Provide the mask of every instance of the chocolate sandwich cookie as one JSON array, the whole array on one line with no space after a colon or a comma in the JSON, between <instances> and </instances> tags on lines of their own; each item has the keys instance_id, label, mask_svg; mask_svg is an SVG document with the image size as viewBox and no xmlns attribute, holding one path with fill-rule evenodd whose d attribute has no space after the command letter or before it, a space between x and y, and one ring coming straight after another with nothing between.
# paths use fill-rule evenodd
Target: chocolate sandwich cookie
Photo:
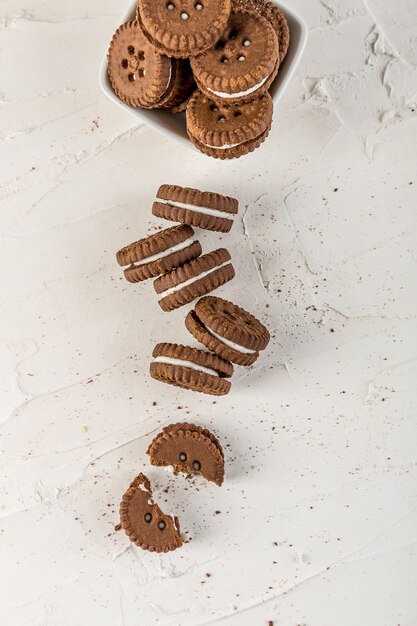
<instances>
[{"instance_id":1,"label":"chocolate sandwich cookie","mask_svg":"<svg viewBox=\"0 0 417 626\"><path fill-rule=\"evenodd\" d=\"M184 107L184 102L188 102L195 88L195 82L188 59L171 59L172 66L169 85L161 99L154 104L143 108L153 108L168 109L174 111L179 107Z\"/></svg>"},{"instance_id":2,"label":"chocolate sandwich cookie","mask_svg":"<svg viewBox=\"0 0 417 626\"><path fill-rule=\"evenodd\" d=\"M218 440L209 430L193 424L183 423L177 423L165 427L152 441L147 451L150 457L151 464L157 466L171 466L175 473L198 474L220 486L223 482L224 476L224 457L222 448Z\"/></svg>"},{"instance_id":3,"label":"chocolate sandwich cookie","mask_svg":"<svg viewBox=\"0 0 417 626\"><path fill-rule=\"evenodd\" d=\"M258 97L267 91L277 73L279 65L279 53L277 36L271 24L257 12L240 9L233 10L226 29L221 38L213 48L191 60L191 64L198 87L209 97L218 102L229 104L246 102Z\"/></svg>"},{"instance_id":4,"label":"chocolate sandwich cookie","mask_svg":"<svg viewBox=\"0 0 417 626\"><path fill-rule=\"evenodd\" d=\"M225 379L233 375L233 365L221 357L201 350L177 344L167 343L161 343L156 345L153 351L153 361L150 365L150 374L154 379L186 389L219 396L227 394L231 387L231 382Z\"/></svg>"},{"instance_id":5,"label":"chocolate sandwich cookie","mask_svg":"<svg viewBox=\"0 0 417 626\"><path fill-rule=\"evenodd\" d=\"M271 128L273 107L272 100L268 92L255 100L239 105L220 105L200 92L196 92L192 98L188 107L186 115L188 135L193 143L199 150L212 157L223 159L237 158L251 152L261 145L268 135Z\"/></svg>"},{"instance_id":6,"label":"chocolate sandwich cookie","mask_svg":"<svg viewBox=\"0 0 417 626\"><path fill-rule=\"evenodd\" d=\"M195 240L193 229L187 225L179 225L153 234L146 238L130 244L117 252L116 259L120 266L128 266L124 271L124 275L129 282L133 283L164 274L185 263L200 256L202 250L199 241Z\"/></svg>"},{"instance_id":7,"label":"chocolate sandwich cookie","mask_svg":"<svg viewBox=\"0 0 417 626\"><path fill-rule=\"evenodd\" d=\"M282 63L288 51L290 40L290 32L288 24L284 14L274 3L267 0L233 0L232 5L234 9L238 9L249 10L257 12L271 24L277 34L279 47L279 56L280 64Z\"/></svg>"},{"instance_id":8,"label":"chocolate sandwich cookie","mask_svg":"<svg viewBox=\"0 0 417 626\"><path fill-rule=\"evenodd\" d=\"M233 224L233 219L238 211L238 201L234 198L211 192L204 192L190 188L164 184L160 186L152 210L153 214L158 217L218 232L229 232Z\"/></svg>"},{"instance_id":9,"label":"chocolate sandwich cookie","mask_svg":"<svg viewBox=\"0 0 417 626\"><path fill-rule=\"evenodd\" d=\"M190 63L188 59L177 59L176 61L179 65L181 69L178 75L178 80L176 87L173 91L173 95L169 101L163 106L173 113L179 113L185 111L190 100L196 88L194 77L191 68Z\"/></svg>"},{"instance_id":10,"label":"chocolate sandwich cookie","mask_svg":"<svg viewBox=\"0 0 417 626\"><path fill-rule=\"evenodd\" d=\"M141 23L142 29L149 41L160 51L171 57L186 58L200 54L214 45L222 33L227 23L231 9L231 0L138 0L138 17Z\"/></svg>"},{"instance_id":11,"label":"chocolate sandwich cookie","mask_svg":"<svg viewBox=\"0 0 417 626\"><path fill-rule=\"evenodd\" d=\"M244 366L250 366L256 361L259 355L259 351L265 349L270 339L270 334L266 327L251 314L231 302L217 297L209 296L203 298L196 304L195 309L189 312L185 320L185 324L190 333L201 343L211 351L236 364Z\"/></svg>"},{"instance_id":12,"label":"chocolate sandwich cookie","mask_svg":"<svg viewBox=\"0 0 417 626\"><path fill-rule=\"evenodd\" d=\"M160 297L159 304L164 311L171 311L184 305L199 297L207 294L234 278L235 273L229 252L225 249L221 248L193 260L157 278L154 282L154 289Z\"/></svg>"},{"instance_id":13,"label":"chocolate sandwich cookie","mask_svg":"<svg viewBox=\"0 0 417 626\"><path fill-rule=\"evenodd\" d=\"M174 550L182 546L183 542L181 537L178 518L167 515L162 512L158 505L154 503L150 483L146 476L139 474L132 483L123 496L120 506L120 522L122 527L131 541L141 548L153 552L166 552Z\"/></svg>"},{"instance_id":14,"label":"chocolate sandwich cookie","mask_svg":"<svg viewBox=\"0 0 417 626\"><path fill-rule=\"evenodd\" d=\"M171 59L154 49L142 32L137 21L133 20L124 24L117 29L111 41L108 53L108 76L113 89L117 96L125 103L134 107L151 107L156 105L163 97L170 88L173 71L173 63Z\"/></svg>"}]
</instances>

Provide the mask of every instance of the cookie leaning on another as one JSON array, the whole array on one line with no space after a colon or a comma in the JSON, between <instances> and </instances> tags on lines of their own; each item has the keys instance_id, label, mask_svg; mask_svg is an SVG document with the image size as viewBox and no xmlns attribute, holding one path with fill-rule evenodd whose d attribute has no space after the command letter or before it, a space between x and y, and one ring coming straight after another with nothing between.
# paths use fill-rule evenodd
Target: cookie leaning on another
<instances>
[{"instance_id":1,"label":"cookie leaning on another","mask_svg":"<svg viewBox=\"0 0 417 626\"><path fill-rule=\"evenodd\" d=\"M212 296L207 296L198 301L194 309L187 314L185 324L190 333L209 350L238 365L245 366L250 366L258 359L260 351L266 348L270 339L270 334L266 327L252 315L240 307L224 299Z\"/></svg>"},{"instance_id":2,"label":"cookie leaning on another","mask_svg":"<svg viewBox=\"0 0 417 626\"><path fill-rule=\"evenodd\" d=\"M169 312L191 302L197 298L207 294L228 282L234 278L235 272L229 252L224 248L220 248L195 259L157 278L154 282L154 288L160 298L159 305L164 311Z\"/></svg>"},{"instance_id":3,"label":"cookie leaning on another","mask_svg":"<svg viewBox=\"0 0 417 626\"><path fill-rule=\"evenodd\" d=\"M187 58L200 54L215 44L226 26L231 10L231 0L138 0L137 13L143 32L149 40L160 52L172 57Z\"/></svg>"},{"instance_id":4,"label":"cookie leaning on another","mask_svg":"<svg viewBox=\"0 0 417 626\"><path fill-rule=\"evenodd\" d=\"M255 100L237 105L220 105L197 90L192 97L186 112L187 132L194 145L202 152L210 156L221 159L237 158L253 151L263 143L268 135L271 127L273 107L271 98L268 92Z\"/></svg>"},{"instance_id":5,"label":"cookie leaning on another","mask_svg":"<svg viewBox=\"0 0 417 626\"><path fill-rule=\"evenodd\" d=\"M124 269L125 278L133 284L153 277L157 277L176 268L185 263L199 257L202 251L200 242L194 238L194 231L189 225L179 225L155 233L146 238L130 244L117 252L116 259L120 266L129 266Z\"/></svg>"},{"instance_id":6,"label":"cookie leaning on another","mask_svg":"<svg viewBox=\"0 0 417 626\"><path fill-rule=\"evenodd\" d=\"M191 60L191 66L198 86L201 91L218 103L236 104L250 101L264 94L270 86L278 71L279 63L279 50L277 37L273 28L268 21L256 12L237 9L232 12L227 29L215 47Z\"/></svg>"},{"instance_id":7,"label":"cookie leaning on another","mask_svg":"<svg viewBox=\"0 0 417 626\"><path fill-rule=\"evenodd\" d=\"M190 94L193 88L193 80L188 63L159 54L148 41L142 32L137 21L133 20L119 27L112 38L108 53L108 75L113 89L117 96L125 103L133 107L151 108L170 108L180 105Z\"/></svg>"}]
</instances>

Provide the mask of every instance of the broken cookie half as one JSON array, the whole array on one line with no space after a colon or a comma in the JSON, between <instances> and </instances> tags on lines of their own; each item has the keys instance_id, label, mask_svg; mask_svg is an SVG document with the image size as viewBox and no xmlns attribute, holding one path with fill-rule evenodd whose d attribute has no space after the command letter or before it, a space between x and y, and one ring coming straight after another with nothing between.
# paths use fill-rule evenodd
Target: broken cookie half
<instances>
[{"instance_id":1,"label":"broken cookie half","mask_svg":"<svg viewBox=\"0 0 417 626\"><path fill-rule=\"evenodd\" d=\"M150 462L156 466L172 466L175 472L183 472L189 474L200 474L206 479L215 483L220 486L223 482L224 476L224 457L222 448L217 438L207 429L189 423L178 423L167 426L154 438L147 451L150 457Z\"/></svg>"},{"instance_id":2,"label":"broken cookie half","mask_svg":"<svg viewBox=\"0 0 417 626\"><path fill-rule=\"evenodd\" d=\"M182 546L183 542L181 537L178 518L164 514L159 507L153 500L150 483L146 476L142 473L137 476L123 496L120 506L120 524L132 542L143 549L153 552L169 552Z\"/></svg>"}]
</instances>

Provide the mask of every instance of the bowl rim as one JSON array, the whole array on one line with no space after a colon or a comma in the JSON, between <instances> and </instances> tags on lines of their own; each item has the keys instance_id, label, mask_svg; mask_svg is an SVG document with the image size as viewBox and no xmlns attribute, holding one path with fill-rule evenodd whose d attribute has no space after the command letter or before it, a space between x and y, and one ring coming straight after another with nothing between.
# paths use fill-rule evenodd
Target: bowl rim
<instances>
[{"instance_id":1,"label":"bowl rim","mask_svg":"<svg viewBox=\"0 0 417 626\"><path fill-rule=\"evenodd\" d=\"M99 85L104 94L117 105L136 117L139 122L158 132L174 139L188 148L197 151L195 147L188 138L185 128L185 113L175 114L159 109L148 110L131 107L121 101L114 92L109 81L107 71L107 48L99 69ZM269 0L283 12L289 24L291 33L289 50L277 75L270 88L271 95L275 108L285 92L298 67L306 47L308 36L308 28L302 17L293 9L279 0ZM118 23L121 24L134 18L137 0L132 0Z\"/></svg>"}]
</instances>

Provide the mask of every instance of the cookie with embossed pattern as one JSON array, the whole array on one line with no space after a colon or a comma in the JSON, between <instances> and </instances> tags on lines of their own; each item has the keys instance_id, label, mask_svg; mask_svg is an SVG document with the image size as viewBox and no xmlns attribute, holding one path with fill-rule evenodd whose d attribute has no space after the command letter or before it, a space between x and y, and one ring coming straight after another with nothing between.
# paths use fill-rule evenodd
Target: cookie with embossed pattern
<instances>
[{"instance_id":1,"label":"cookie with embossed pattern","mask_svg":"<svg viewBox=\"0 0 417 626\"><path fill-rule=\"evenodd\" d=\"M250 313L231 302L215 296L207 296L198 301L194 309L189 312L185 320L185 324L190 333L209 350L238 365L249 366L253 364L259 356L259 352L267 347L270 337L268 329Z\"/></svg>"},{"instance_id":2,"label":"cookie with embossed pattern","mask_svg":"<svg viewBox=\"0 0 417 626\"><path fill-rule=\"evenodd\" d=\"M237 9L238 8L257 12L271 24L277 34L279 47L279 58L281 64L284 59L288 51L290 40L290 31L287 20L283 12L278 8L276 4L267 0L233 0L233 8Z\"/></svg>"},{"instance_id":3,"label":"cookie with embossed pattern","mask_svg":"<svg viewBox=\"0 0 417 626\"><path fill-rule=\"evenodd\" d=\"M197 85L201 91L214 100L226 104L244 103L258 97L267 91L277 73L279 65L279 52L277 36L271 24L257 12L240 9L233 10L226 29L217 44L206 52L191 60L191 64Z\"/></svg>"},{"instance_id":4,"label":"cookie with embossed pattern","mask_svg":"<svg viewBox=\"0 0 417 626\"><path fill-rule=\"evenodd\" d=\"M183 542L181 537L178 518L164 514L160 508L153 500L150 482L144 474L139 474L124 494L120 506L120 523L130 540L142 549L154 552L169 552L182 546Z\"/></svg>"},{"instance_id":5,"label":"cookie with embossed pattern","mask_svg":"<svg viewBox=\"0 0 417 626\"><path fill-rule=\"evenodd\" d=\"M221 35L227 23L231 9L231 0L138 0L138 9L137 13L143 32L151 43L161 52L171 57L186 58L200 54L214 45Z\"/></svg>"},{"instance_id":6,"label":"cookie with embossed pattern","mask_svg":"<svg viewBox=\"0 0 417 626\"><path fill-rule=\"evenodd\" d=\"M196 92L191 100L186 112L187 132L192 142L199 150L212 157L223 159L237 158L251 152L261 145L268 135L271 127L273 108L272 100L268 92L255 100L237 105L226 105L217 103L200 92Z\"/></svg>"},{"instance_id":7,"label":"cookie with embossed pattern","mask_svg":"<svg viewBox=\"0 0 417 626\"><path fill-rule=\"evenodd\" d=\"M170 86L173 70L173 63L171 59L159 53L149 42L142 32L137 21L133 20L120 26L113 35L108 52L108 76L113 89L120 100L133 107L150 107L155 105L163 98Z\"/></svg>"},{"instance_id":8,"label":"cookie with embossed pattern","mask_svg":"<svg viewBox=\"0 0 417 626\"><path fill-rule=\"evenodd\" d=\"M208 429L188 423L177 423L165 427L152 441L147 451L152 465L166 467L173 467L174 473L199 474L220 486L223 482L224 476L224 457L222 448L218 440Z\"/></svg>"}]
</instances>

